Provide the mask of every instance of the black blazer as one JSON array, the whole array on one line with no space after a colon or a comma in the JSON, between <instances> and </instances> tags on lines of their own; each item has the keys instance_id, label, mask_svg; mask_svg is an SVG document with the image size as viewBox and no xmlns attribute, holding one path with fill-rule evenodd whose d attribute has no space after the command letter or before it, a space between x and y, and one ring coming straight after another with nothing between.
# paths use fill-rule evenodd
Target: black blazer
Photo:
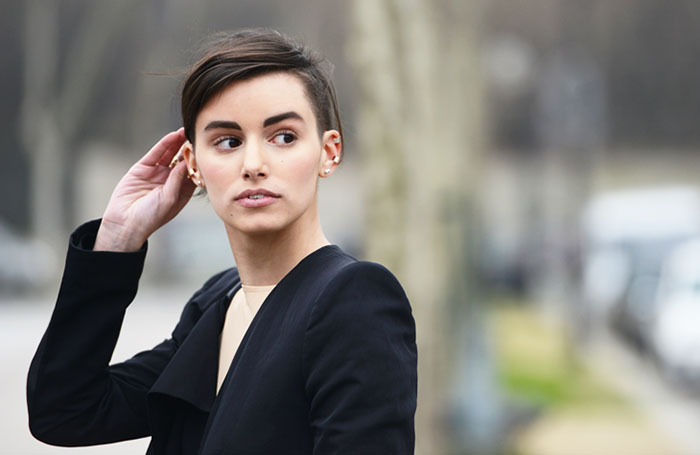
<instances>
[{"instance_id":1,"label":"black blazer","mask_svg":"<svg viewBox=\"0 0 700 455\"><path fill-rule=\"evenodd\" d=\"M228 304L241 283L235 268L215 275L188 301L170 339L122 363L109 365L127 306L135 296L146 253L146 245L137 253L92 252L99 219L79 227L71 237L65 269L54 313L29 369L27 393L31 434L46 443L65 446L91 445L152 436L148 454L413 454L417 384L415 327L408 300L395 277L379 264L357 261L336 246L325 246L306 257L278 283L253 320L233 360L218 396L216 390L220 334Z\"/></svg>"}]
</instances>

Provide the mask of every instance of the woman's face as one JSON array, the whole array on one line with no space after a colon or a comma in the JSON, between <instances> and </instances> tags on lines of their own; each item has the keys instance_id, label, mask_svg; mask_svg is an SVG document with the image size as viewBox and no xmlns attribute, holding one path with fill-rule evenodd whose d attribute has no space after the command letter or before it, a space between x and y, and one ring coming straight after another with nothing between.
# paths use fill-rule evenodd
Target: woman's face
<instances>
[{"instance_id":1,"label":"woman's face","mask_svg":"<svg viewBox=\"0 0 700 455\"><path fill-rule=\"evenodd\" d=\"M300 79L291 73L271 73L240 82L235 82L209 101L200 112L195 123L195 151L185 151L189 169L196 170L195 180L200 180L205 187L213 208L226 225L230 236L233 231L246 234L267 234L293 228L304 229L317 222L317 178L327 176L326 169L334 170L333 158L340 153L340 146L333 142L339 134L334 130L327 131L320 138L312 108Z\"/></svg>"}]
</instances>

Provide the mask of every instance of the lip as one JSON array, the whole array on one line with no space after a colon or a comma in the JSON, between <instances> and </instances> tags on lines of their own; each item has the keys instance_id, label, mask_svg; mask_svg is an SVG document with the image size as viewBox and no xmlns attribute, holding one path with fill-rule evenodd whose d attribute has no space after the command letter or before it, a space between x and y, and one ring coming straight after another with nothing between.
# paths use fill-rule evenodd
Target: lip
<instances>
[{"instance_id":1,"label":"lip","mask_svg":"<svg viewBox=\"0 0 700 455\"><path fill-rule=\"evenodd\" d=\"M280 195L263 188L256 189L252 189L246 190L238 194L235 198L236 202L245 207L250 207L250 208L266 206L274 202L281 197ZM253 195L262 195L262 198L250 199L248 198Z\"/></svg>"}]
</instances>

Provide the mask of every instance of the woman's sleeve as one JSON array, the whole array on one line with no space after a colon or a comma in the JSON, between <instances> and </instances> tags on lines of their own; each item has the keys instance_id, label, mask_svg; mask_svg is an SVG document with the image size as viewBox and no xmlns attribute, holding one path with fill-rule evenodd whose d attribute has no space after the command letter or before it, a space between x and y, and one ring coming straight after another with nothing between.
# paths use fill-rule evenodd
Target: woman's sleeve
<instances>
[{"instance_id":1,"label":"woman's sleeve","mask_svg":"<svg viewBox=\"0 0 700 455\"><path fill-rule=\"evenodd\" d=\"M27 384L27 397L30 430L37 439L50 444L66 446L90 445L127 440L149 435L146 404L146 394L179 345L178 338L184 337L199 316L195 305L188 304L172 337L149 351L145 351L122 363L108 366L116 343L126 309L135 296L146 253L146 245L135 253L92 252L95 234L99 225L99 220L81 225L71 236L63 277L56 305L49 324L30 366Z\"/></svg>"},{"instance_id":2,"label":"woman's sleeve","mask_svg":"<svg viewBox=\"0 0 700 455\"><path fill-rule=\"evenodd\" d=\"M415 340L415 325L408 300L396 278L384 266L366 262L355 262L341 271L327 286L312 312L304 343L303 369L306 375L306 392L311 402L310 420L314 434L314 454L412 454L414 449L414 418L417 394L417 352Z\"/></svg>"}]
</instances>

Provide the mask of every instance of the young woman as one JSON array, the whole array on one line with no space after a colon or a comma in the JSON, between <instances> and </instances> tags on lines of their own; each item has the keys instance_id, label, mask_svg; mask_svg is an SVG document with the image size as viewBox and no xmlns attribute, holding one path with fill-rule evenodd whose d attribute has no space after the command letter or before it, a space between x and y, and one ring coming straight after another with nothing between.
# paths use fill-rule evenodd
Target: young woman
<instances>
[{"instance_id":1,"label":"young woman","mask_svg":"<svg viewBox=\"0 0 700 455\"><path fill-rule=\"evenodd\" d=\"M331 177L342 157L342 131L332 83L323 68L323 59L278 33L261 29L219 35L187 76L182 93L183 128L165 136L120 180L101 219L84 224L71 235L63 279L53 316L30 367L27 387L30 428L35 437L50 444L69 446L98 444L151 436L148 454L412 454L417 385L415 327L408 301L397 279L382 265L355 260L327 240L320 225L317 206L317 179ZM188 301L170 339L122 363L109 365L126 308L134 298L147 249L147 238L182 209L197 186L203 189L224 225L237 267L212 276Z\"/></svg>"}]
</instances>

